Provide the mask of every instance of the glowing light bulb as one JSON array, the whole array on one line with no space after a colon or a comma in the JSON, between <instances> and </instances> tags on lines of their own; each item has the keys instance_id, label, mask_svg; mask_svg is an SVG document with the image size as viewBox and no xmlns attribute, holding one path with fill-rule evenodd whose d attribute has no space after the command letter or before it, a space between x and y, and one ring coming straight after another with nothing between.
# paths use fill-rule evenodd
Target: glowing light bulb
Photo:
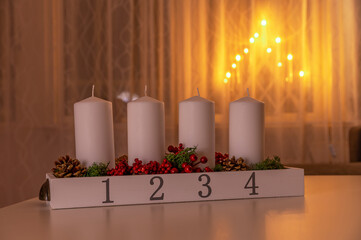
<instances>
[{"instance_id":1,"label":"glowing light bulb","mask_svg":"<svg viewBox=\"0 0 361 240\"><path fill-rule=\"evenodd\" d=\"M228 83L228 79L226 77L224 80L225 85L226 84Z\"/></svg>"},{"instance_id":2,"label":"glowing light bulb","mask_svg":"<svg viewBox=\"0 0 361 240\"><path fill-rule=\"evenodd\" d=\"M305 73L303 73L305 72L301 70L299 73L299 76L302 77L303 77Z\"/></svg>"},{"instance_id":3,"label":"glowing light bulb","mask_svg":"<svg viewBox=\"0 0 361 240\"><path fill-rule=\"evenodd\" d=\"M276 43L280 43L281 41L281 39L282 38L278 37L275 39Z\"/></svg>"},{"instance_id":4,"label":"glowing light bulb","mask_svg":"<svg viewBox=\"0 0 361 240\"><path fill-rule=\"evenodd\" d=\"M232 65L233 70L234 69L235 69L237 65L234 63Z\"/></svg>"},{"instance_id":5,"label":"glowing light bulb","mask_svg":"<svg viewBox=\"0 0 361 240\"><path fill-rule=\"evenodd\" d=\"M266 26L267 22L264 18L261 22L262 27L263 26Z\"/></svg>"},{"instance_id":6,"label":"glowing light bulb","mask_svg":"<svg viewBox=\"0 0 361 240\"><path fill-rule=\"evenodd\" d=\"M293 59L293 55L292 54L288 54L287 59L291 61Z\"/></svg>"},{"instance_id":7,"label":"glowing light bulb","mask_svg":"<svg viewBox=\"0 0 361 240\"><path fill-rule=\"evenodd\" d=\"M244 52L246 55L249 51L248 48L244 48Z\"/></svg>"},{"instance_id":8,"label":"glowing light bulb","mask_svg":"<svg viewBox=\"0 0 361 240\"><path fill-rule=\"evenodd\" d=\"M279 61L277 65L279 66L277 67L282 67L282 63L280 62Z\"/></svg>"},{"instance_id":9,"label":"glowing light bulb","mask_svg":"<svg viewBox=\"0 0 361 240\"><path fill-rule=\"evenodd\" d=\"M259 36L260 35L256 32L254 35L255 38L258 38Z\"/></svg>"},{"instance_id":10,"label":"glowing light bulb","mask_svg":"<svg viewBox=\"0 0 361 240\"><path fill-rule=\"evenodd\" d=\"M252 37L249 39L250 43L254 43L255 41L256 40Z\"/></svg>"},{"instance_id":11,"label":"glowing light bulb","mask_svg":"<svg viewBox=\"0 0 361 240\"><path fill-rule=\"evenodd\" d=\"M231 73L229 72L227 72L226 75L227 78L230 78L231 77Z\"/></svg>"},{"instance_id":12,"label":"glowing light bulb","mask_svg":"<svg viewBox=\"0 0 361 240\"><path fill-rule=\"evenodd\" d=\"M271 48L267 48L266 52L267 50L267 53L271 53L272 49Z\"/></svg>"},{"instance_id":13,"label":"glowing light bulb","mask_svg":"<svg viewBox=\"0 0 361 240\"><path fill-rule=\"evenodd\" d=\"M235 61L240 61L241 59L241 57L238 53L235 58L237 60Z\"/></svg>"}]
</instances>

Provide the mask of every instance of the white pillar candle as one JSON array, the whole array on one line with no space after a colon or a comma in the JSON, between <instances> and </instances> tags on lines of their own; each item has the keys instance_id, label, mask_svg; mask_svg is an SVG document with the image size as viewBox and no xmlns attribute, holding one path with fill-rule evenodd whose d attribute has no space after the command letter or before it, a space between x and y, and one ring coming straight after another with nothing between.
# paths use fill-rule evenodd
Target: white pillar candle
<instances>
[{"instance_id":1,"label":"white pillar candle","mask_svg":"<svg viewBox=\"0 0 361 240\"><path fill-rule=\"evenodd\" d=\"M187 147L192 147L197 146L197 152L200 158L202 155L207 157L208 161L205 165L211 168L215 167L215 107L214 102L206 99L199 96L194 96L179 103L179 143L183 143Z\"/></svg>"},{"instance_id":2,"label":"white pillar candle","mask_svg":"<svg viewBox=\"0 0 361 240\"><path fill-rule=\"evenodd\" d=\"M127 104L128 139L128 157L129 165L133 165L135 157L144 162L155 161L161 162L165 154L165 126L164 103L148 96L144 96Z\"/></svg>"},{"instance_id":3,"label":"white pillar candle","mask_svg":"<svg viewBox=\"0 0 361 240\"><path fill-rule=\"evenodd\" d=\"M92 96L74 104L75 141L76 151L76 157L80 162L86 166L91 166L94 162L99 163L101 162L106 163L110 162L109 167L113 168L115 156L114 147L113 118L112 109L112 103L108 101L95 97L94 96L94 85L93 87Z\"/></svg>"},{"instance_id":4,"label":"white pillar candle","mask_svg":"<svg viewBox=\"0 0 361 240\"><path fill-rule=\"evenodd\" d=\"M250 164L254 164L264 160L264 103L247 96L239 99L230 103L229 108L229 153L230 157L234 156L237 158L241 157L246 160Z\"/></svg>"}]
</instances>

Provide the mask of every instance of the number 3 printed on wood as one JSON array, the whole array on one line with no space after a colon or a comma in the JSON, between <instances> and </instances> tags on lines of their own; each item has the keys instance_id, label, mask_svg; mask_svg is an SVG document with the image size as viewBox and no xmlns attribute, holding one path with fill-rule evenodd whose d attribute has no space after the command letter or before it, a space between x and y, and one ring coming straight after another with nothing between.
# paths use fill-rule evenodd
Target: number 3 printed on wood
<instances>
[{"instance_id":1,"label":"number 3 printed on wood","mask_svg":"<svg viewBox=\"0 0 361 240\"><path fill-rule=\"evenodd\" d=\"M200 181L201 182L203 177L207 178L206 179L206 183L205 183L201 185L207 187L207 191L208 190L206 194L202 194L204 193L201 191L198 192L198 195L202 198L206 198L210 196L212 192L212 188L209 185L209 184L211 180L209 176L210 175L204 174L203 174L198 177L198 181Z\"/></svg>"}]
</instances>

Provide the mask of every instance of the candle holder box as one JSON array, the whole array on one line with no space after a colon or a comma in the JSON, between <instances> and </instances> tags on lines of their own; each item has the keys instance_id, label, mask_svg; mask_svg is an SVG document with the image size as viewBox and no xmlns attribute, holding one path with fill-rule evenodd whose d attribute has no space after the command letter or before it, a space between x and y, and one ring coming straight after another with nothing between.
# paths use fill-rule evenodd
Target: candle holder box
<instances>
[{"instance_id":1,"label":"candle holder box","mask_svg":"<svg viewBox=\"0 0 361 240\"><path fill-rule=\"evenodd\" d=\"M51 208L55 209L108 206L142 204L179 202L235 199L304 196L304 169L285 167L287 169L247 171L217 172L204 172L198 173L143 175L113 176L91 177L63 178L56 178L52 173L47 173L46 177L49 182L50 188L50 204Z\"/></svg>"}]
</instances>

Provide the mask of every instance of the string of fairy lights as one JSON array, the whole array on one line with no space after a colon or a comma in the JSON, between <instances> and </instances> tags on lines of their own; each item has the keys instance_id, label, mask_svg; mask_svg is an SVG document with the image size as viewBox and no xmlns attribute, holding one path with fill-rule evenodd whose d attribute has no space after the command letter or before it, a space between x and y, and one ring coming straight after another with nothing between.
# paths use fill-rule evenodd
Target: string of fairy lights
<instances>
[{"instance_id":1,"label":"string of fairy lights","mask_svg":"<svg viewBox=\"0 0 361 240\"><path fill-rule=\"evenodd\" d=\"M235 70L238 66L242 59L242 54L236 54L235 59L236 62L231 63L231 68ZM256 31L251 38L250 36L249 43L253 45L256 41L256 39L260 38L260 34ZM228 83L232 76L231 71L227 71L225 75L224 82L226 84ZM293 61L294 57L292 53L288 53L286 57L287 61ZM282 41L281 37L277 36L274 40L276 44L281 44ZM244 55L243 57L244 57L250 53L250 51L246 46L243 50ZM305 73L303 70L299 70L298 74L302 79L305 75ZM264 19L259 23L264 27L266 27L267 23L268 22ZM272 52L272 48L267 46L266 51L269 54L273 53ZM280 69L283 65L282 61L278 61L277 65ZM286 78L286 81L288 81L288 78Z\"/></svg>"}]
</instances>

